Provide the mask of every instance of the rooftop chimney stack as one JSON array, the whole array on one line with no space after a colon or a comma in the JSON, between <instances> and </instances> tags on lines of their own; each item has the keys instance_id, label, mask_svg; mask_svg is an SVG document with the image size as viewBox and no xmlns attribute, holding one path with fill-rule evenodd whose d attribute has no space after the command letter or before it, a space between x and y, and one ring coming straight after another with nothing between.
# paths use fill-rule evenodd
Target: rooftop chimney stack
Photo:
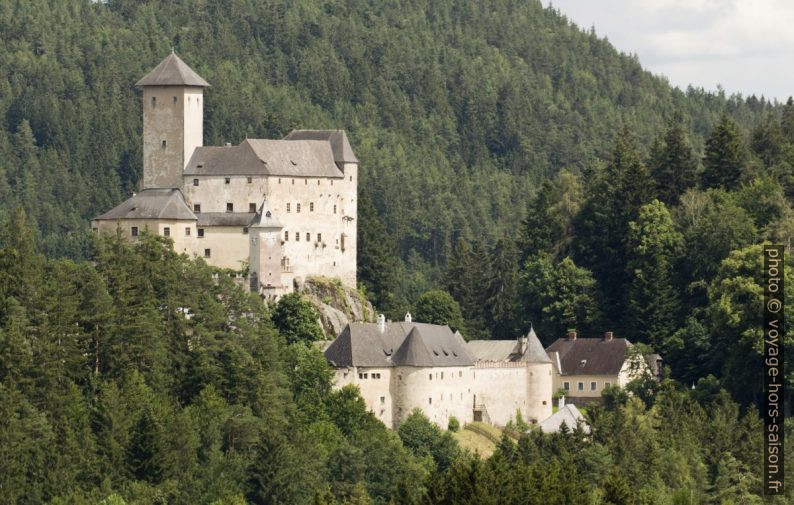
<instances>
[{"instance_id":1,"label":"rooftop chimney stack","mask_svg":"<svg viewBox=\"0 0 794 505\"><path fill-rule=\"evenodd\" d=\"M577 334L576 330L569 330L569 331L567 335L568 340L569 340L573 341L577 339Z\"/></svg>"},{"instance_id":2,"label":"rooftop chimney stack","mask_svg":"<svg viewBox=\"0 0 794 505\"><path fill-rule=\"evenodd\" d=\"M405 322L407 323L411 323L412 321L412 317L410 312L407 312L405 316Z\"/></svg>"},{"instance_id":3,"label":"rooftop chimney stack","mask_svg":"<svg viewBox=\"0 0 794 505\"><path fill-rule=\"evenodd\" d=\"M379 331L382 333L385 332L386 326L386 320L384 315L383 314L379 314L377 322Z\"/></svg>"},{"instance_id":4,"label":"rooftop chimney stack","mask_svg":"<svg viewBox=\"0 0 794 505\"><path fill-rule=\"evenodd\" d=\"M613 332L611 331L607 331L604 335L604 341L612 341L613 339Z\"/></svg>"},{"instance_id":5,"label":"rooftop chimney stack","mask_svg":"<svg viewBox=\"0 0 794 505\"><path fill-rule=\"evenodd\" d=\"M521 355L522 355L526 352L528 344L528 338L525 336L521 336L518 338L519 346L519 350Z\"/></svg>"}]
</instances>

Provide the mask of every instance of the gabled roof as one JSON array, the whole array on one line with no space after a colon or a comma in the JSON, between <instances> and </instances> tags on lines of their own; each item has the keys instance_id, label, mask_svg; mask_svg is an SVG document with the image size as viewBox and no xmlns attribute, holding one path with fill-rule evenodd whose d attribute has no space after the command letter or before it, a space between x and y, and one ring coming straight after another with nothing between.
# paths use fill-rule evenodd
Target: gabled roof
<instances>
[{"instance_id":1,"label":"gabled roof","mask_svg":"<svg viewBox=\"0 0 794 505\"><path fill-rule=\"evenodd\" d=\"M402 366L434 367L453 366L471 366L474 362L462 342L447 326L418 323L397 322L386 324L383 332L376 323L350 323L339 336L325 351L326 358L336 367L349 366L381 367Z\"/></svg>"},{"instance_id":2,"label":"gabled roof","mask_svg":"<svg viewBox=\"0 0 794 505\"><path fill-rule=\"evenodd\" d=\"M198 175L260 175L307 177L331 177L342 178L343 174L335 164L330 144L326 141L318 140L305 140L295 141L260 139L247 139L237 146L221 147L196 147L184 171L185 176Z\"/></svg>"},{"instance_id":3,"label":"gabled roof","mask_svg":"<svg viewBox=\"0 0 794 505\"><path fill-rule=\"evenodd\" d=\"M624 338L615 338L611 340L606 340L602 338L579 338L572 340L565 338L560 338L546 349L547 353L558 353L562 375L617 375L623 366L627 351L633 345Z\"/></svg>"},{"instance_id":4,"label":"gabled roof","mask_svg":"<svg viewBox=\"0 0 794 505\"><path fill-rule=\"evenodd\" d=\"M355 155L344 130L292 130L283 140L320 140L329 142L331 146L335 162L340 163L358 163L358 159Z\"/></svg>"},{"instance_id":5,"label":"gabled roof","mask_svg":"<svg viewBox=\"0 0 794 505\"><path fill-rule=\"evenodd\" d=\"M249 225L249 228L269 228L280 229L284 227L275 217L267 204L264 200L263 202L254 218Z\"/></svg>"},{"instance_id":6,"label":"gabled roof","mask_svg":"<svg viewBox=\"0 0 794 505\"><path fill-rule=\"evenodd\" d=\"M206 81L193 70L173 52L172 52L151 71L137 82L135 86L186 86L207 87L211 86Z\"/></svg>"},{"instance_id":7,"label":"gabled roof","mask_svg":"<svg viewBox=\"0 0 794 505\"><path fill-rule=\"evenodd\" d=\"M550 417L539 423L539 426L544 433L555 433L559 432L562 424L565 423L568 429L572 431L576 427L578 422L582 422L582 429L586 434L590 434L590 428L584 417L574 404L566 404Z\"/></svg>"},{"instance_id":8,"label":"gabled roof","mask_svg":"<svg viewBox=\"0 0 794 505\"><path fill-rule=\"evenodd\" d=\"M527 336L527 346L523 353L521 351L521 344L520 340L474 340L467 342L467 348L476 361L504 361L534 363L551 363L550 359L543 348L533 328L531 328Z\"/></svg>"},{"instance_id":9,"label":"gabled roof","mask_svg":"<svg viewBox=\"0 0 794 505\"><path fill-rule=\"evenodd\" d=\"M145 189L103 214L93 219L96 220L150 219L179 220L197 220L196 216L187 205L181 191L175 188L152 188Z\"/></svg>"}]
</instances>

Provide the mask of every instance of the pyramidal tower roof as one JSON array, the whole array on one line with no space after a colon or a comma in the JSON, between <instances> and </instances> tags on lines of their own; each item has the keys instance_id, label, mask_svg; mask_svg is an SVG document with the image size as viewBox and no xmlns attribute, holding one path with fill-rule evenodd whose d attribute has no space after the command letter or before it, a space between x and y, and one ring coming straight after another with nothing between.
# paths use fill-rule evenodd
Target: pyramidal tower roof
<instances>
[{"instance_id":1,"label":"pyramidal tower roof","mask_svg":"<svg viewBox=\"0 0 794 505\"><path fill-rule=\"evenodd\" d=\"M253 220L249 225L249 228L283 228L282 224L274 217L269 207L266 202L263 202Z\"/></svg>"},{"instance_id":2,"label":"pyramidal tower roof","mask_svg":"<svg viewBox=\"0 0 794 505\"><path fill-rule=\"evenodd\" d=\"M137 82L135 86L185 86L206 87L211 86L172 51L167 57L163 60L151 71Z\"/></svg>"},{"instance_id":3,"label":"pyramidal tower roof","mask_svg":"<svg viewBox=\"0 0 794 505\"><path fill-rule=\"evenodd\" d=\"M527 336L527 346L524 354L522 360L531 363L551 363L551 360L542 345L532 326Z\"/></svg>"}]
</instances>

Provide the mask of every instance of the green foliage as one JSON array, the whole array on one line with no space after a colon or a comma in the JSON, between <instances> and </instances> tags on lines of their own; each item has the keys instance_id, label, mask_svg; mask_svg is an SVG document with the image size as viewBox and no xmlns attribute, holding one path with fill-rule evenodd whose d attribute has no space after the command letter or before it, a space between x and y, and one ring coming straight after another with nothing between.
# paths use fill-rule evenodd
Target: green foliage
<instances>
[{"instance_id":1,"label":"green foliage","mask_svg":"<svg viewBox=\"0 0 794 505\"><path fill-rule=\"evenodd\" d=\"M450 432L442 430L428 419L419 409L415 409L399 426L398 433L404 445L419 457L431 457L437 469L442 471L449 467L460 455L460 448Z\"/></svg>"},{"instance_id":2,"label":"green foliage","mask_svg":"<svg viewBox=\"0 0 794 505\"><path fill-rule=\"evenodd\" d=\"M540 336L550 342L557 337L564 335L569 328L577 328L583 332L593 328L600 317L595 289L596 284L590 272L586 269L577 266L569 256L555 264L548 254L542 254L528 260L521 274L521 284L523 305L530 320L525 322L525 328L531 322L538 330Z\"/></svg>"},{"instance_id":3,"label":"green foliage","mask_svg":"<svg viewBox=\"0 0 794 505\"><path fill-rule=\"evenodd\" d=\"M312 342L324 339L324 333L319 322L319 316L316 310L309 302L304 300L299 293L291 293L280 298L273 309L272 320L276 327L289 343L302 342Z\"/></svg>"},{"instance_id":4,"label":"green foliage","mask_svg":"<svg viewBox=\"0 0 794 505\"><path fill-rule=\"evenodd\" d=\"M438 290L429 291L420 296L414 307L414 317L416 321L433 324L448 325L454 331L460 331L465 334L466 332L460 307L450 294L444 291Z\"/></svg>"},{"instance_id":5,"label":"green foliage","mask_svg":"<svg viewBox=\"0 0 794 505\"><path fill-rule=\"evenodd\" d=\"M457 432L460 428L460 423L458 419L454 416L450 416L448 424L448 430L452 432Z\"/></svg>"},{"instance_id":6,"label":"green foliage","mask_svg":"<svg viewBox=\"0 0 794 505\"><path fill-rule=\"evenodd\" d=\"M727 115L723 115L720 120L713 128L706 141L705 155L703 161L704 169L702 175L702 185L703 189L714 188L720 188L730 190L738 187L744 172L747 155L737 123L730 119Z\"/></svg>"},{"instance_id":7,"label":"green foliage","mask_svg":"<svg viewBox=\"0 0 794 505\"><path fill-rule=\"evenodd\" d=\"M655 182L658 198L664 203L669 206L677 204L680 197L687 189L696 186L698 163L693 150L689 143L686 133L682 125L682 117L677 113L668 124L667 128L663 135L655 139L651 152L649 163L650 172Z\"/></svg>"}]
</instances>

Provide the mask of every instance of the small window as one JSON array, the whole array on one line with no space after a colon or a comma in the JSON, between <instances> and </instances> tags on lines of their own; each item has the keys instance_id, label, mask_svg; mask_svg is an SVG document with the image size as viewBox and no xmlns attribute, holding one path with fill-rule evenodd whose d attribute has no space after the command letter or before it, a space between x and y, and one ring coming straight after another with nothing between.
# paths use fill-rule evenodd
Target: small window
<instances>
[{"instance_id":1,"label":"small window","mask_svg":"<svg viewBox=\"0 0 794 505\"><path fill-rule=\"evenodd\" d=\"M584 383L582 382L578 382L577 389L579 391L583 391L584 389Z\"/></svg>"},{"instance_id":2,"label":"small window","mask_svg":"<svg viewBox=\"0 0 794 505\"><path fill-rule=\"evenodd\" d=\"M320 179L317 180L317 185L320 185Z\"/></svg>"},{"instance_id":3,"label":"small window","mask_svg":"<svg viewBox=\"0 0 794 505\"><path fill-rule=\"evenodd\" d=\"M131 228L131 236L136 237L134 236L138 236L138 227L134 226L132 227Z\"/></svg>"},{"instance_id":4,"label":"small window","mask_svg":"<svg viewBox=\"0 0 794 505\"><path fill-rule=\"evenodd\" d=\"M152 97L151 100L151 104L152 108L155 108L156 106L156 97Z\"/></svg>"},{"instance_id":5,"label":"small window","mask_svg":"<svg viewBox=\"0 0 794 505\"><path fill-rule=\"evenodd\" d=\"M441 375L440 379L441 378L443 381L444 377L444 373L442 370Z\"/></svg>"},{"instance_id":6,"label":"small window","mask_svg":"<svg viewBox=\"0 0 794 505\"><path fill-rule=\"evenodd\" d=\"M312 202L310 202L310 212L313 212L314 210L314 203Z\"/></svg>"},{"instance_id":7,"label":"small window","mask_svg":"<svg viewBox=\"0 0 794 505\"><path fill-rule=\"evenodd\" d=\"M257 211L256 204L254 203L249 203L249 213L256 213Z\"/></svg>"},{"instance_id":8,"label":"small window","mask_svg":"<svg viewBox=\"0 0 794 505\"><path fill-rule=\"evenodd\" d=\"M281 184L281 178L278 178L278 184Z\"/></svg>"},{"instance_id":9,"label":"small window","mask_svg":"<svg viewBox=\"0 0 794 505\"><path fill-rule=\"evenodd\" d=\"M596 391L597 386L596 382L591 382L590 385L590 390L592 391Z\"/></svg>"},{"instance_id":10,"label":"small window","mask_svg":"<svg viewBox=\"0 0 794 505\"><path fill-rule=\"evenodd\" d=\"M291 212L291 205L292 204L288 203L286 205L286 212L289 213Z\"/></svg>"},{"instance_id":11,"label":"small window","mask_svg":"<svg viewBox=\"0 0 794 505\"><path fill-rule=\"evenodd\" d=\"M570 386L569 382L564 382L563 385L563 389L567 391L570 390Z\"/></svg>"},{"instance_id":12,"label":"small window","mask_svg":"<svg viewBox=\"0 0 794 505\"><path fill-rule=\"evenodd\" d=\"M428 400L428 402L431 406L432 404L432 398L431 396Z\"/></svg>"},{"instance_id":13,"label":"small window","mask_svg":"<svg viewBox=\"0 0 794 505\"><path fill-rule=\"evenodd\" d=\"M462 377L462 371L459 371L459 378Z\"/></svg>"},{"instance_id":14,"label":"small window","mask_svg":"<svg viewBox=\"0 0 794 505\"><path fill-rule=\"evenodd\" d=\"M225 177L225 184L230 184L230 177Z\"/></svg>"},{"instance_id":15,"label":"small window","mask_svg":"<svg viewBox=\"0 0 794 505\"><path fill-rule=\"evenodd\" d=\"M199 180L198 178L194 178L193 181L193 186L199 186Z\"/></svg>"},{"instance_id":16,"label":"small window","mask_svg":"<svg viewBox=\"0 0 794 505\"><path fill-rule=\"evenodd\" d=\"M352 181L352 174L349 179L350 179L351 183Z\"/></svg>"},{"instance_id":17,"label":"small window","mask_svg":"<svg viewBox=\"0 0 794 505\"><path fill-rule=\"evenodd\" d=\"M252 177L248 176L250 177L247 177L247 182L248 184L252 184Z\"/></svg>"},{"instance_id":18,"label":"small window","mask_svg":"<svg viewBox=\"0 0 794 505\"><path fill-rule=\"evenodd\" d=\"M311 241L310 234L308 231L306 234L306 241L309 242Z\"/></svg>"},{"instance_id":19,"label":"small window","mask_svg":"<svg viewBox=\"0 0 794 505\"><path fill-rule=\"evenodd\" d=\"M290 232L286 231L284 233L284 240L287 241L289 240L289 233Z\"/></svg>"},{"instance_id":20,"label":"small window","mask_svg":"<svg viewBox=\"0 0 794 505\"><path fill-rule=\"evenodd\" d=\"M204 236L204 229L202 228L198 228L197 233L199 238L203 238Z\"/></svg>"},{"instance_id":21,"label":"small window","mask_svg":"<svg viewBox=\"0 0 794 505\"><path fill-rule=\"evenodd\" d=\"M380 402L381 404L385 404L385 397L383 396L380 397Z\"/></svg>"},{"instance_id":22,"label":"small window","mask_svg":"<svg viewBox=\"0 0 794 505\"><path fill-rule=\"evenodd\" d=\"M305 179L305 185L308 185L308 179Z\"/></svg>"},{"instance_id":23,"label":"small window","mask_svg":"<svg viewBox=\"0 0 794 505\"><path fill-rule=\"evenodd\" d=\"M296 213L300 213L301 208L301 204L299 203L297 203L296 206Z\"/></svg>"},{"instance_id":24,"label":"small window","mask_svg":"<svg viewBox=\"0 0 794 505\"><path fill-rule=\"evenodd\" d=\"M161 143L162 148L166 148L167 143L166 140L162 140Z\"/></svg>"},{"instance_id":25,"label":"small window","mask_svg":"<svg viewBox=\"0 0 794 505\"><path fill-rule=\"evenodd\" d=\"M336 214L337 212L337 205L334 205L333 208L333 213Z\"/></svg>"},{"instance_id":26,"label":"small window","mask_svg":"<svg viewBox=\"0 0 794 505\"><path fill-rule=\"evenodd\" d=\"M317 242L321 242L322 241L322 237L321 233L318 233L317 236Z\"/></svg>"},{"instance_id":27,"label":"small window","mask_svg":"<svg viewBox=\"0 0 794 505\"><path fill-rule=\"evenodd\" d=\"M226 208L226 212L233 212L233 203L229 202L227 202Z\"/></svg>"},{"instance_id":28,"label":"small window","mask_svg":"<svg viewBox=\"0 0 794 505\"><path fill-rule=\"evenodd\" d=\"M607 388L605 387L610 387L611 383L609 382L605 382L604 387Z\"/></svg>"},{"instance_id":29,"label":"small window","mask_svg":"<svg viewBox=\"0 0 794 505\"><path fill-rule=\"evenodd\" d=\"M211 250L209 248L205 248L207 249L204 249L204 257L206 258L210 258L211 256Z\"/></svg>"},{"instance_id":30,"label":"small window","mask_svg":"<svg viewBox=\"0 0 794 505\"><path fill-rule=\"evenodd\" d=\"M300 234L301 233L297 232L295 234L295 240L298 241L300 240Z\"/></svg>"},{"instance_id":31,"label":"small window","mask_svg":"<svg viewBox=\"0 0 794 505\"><path fill-rule=\"evenodd\" d=\"M293 186L295 184L295 180L293 177L292 182Z\"/></svg>"},{"instance_id":32,"label":"small window","mask_svg":"<svg viewBox=\"0 0 794 505\"><path fill-rule=\"evenodd\" d=\"M248 227L243 227L243 231L242 229L243 234L248 234L249 232L249 231Z\"/></svg>"},{"instance_id":33,"label":"small window","mask_svg":"<svg viewBox=\"0 0 794 505\"><path fill-rule=\"evenodd\" d=\"M429 373L429 380L432 380L433 378L432 372L430 375Z\"/></svg>"},{"instance_id":34,"label":"small window","mask_svg":"<svg viewBox=\"0 0 794 505\"><path fill-rule=\"evenodd\" d=\"M191 234L191 229L190 227L186 227L185 230L185 236L190 236Z\"/></svg>"},{"instance_id":35,"label":"small window","mask_svg":"<svg viewBox=\"0 0 794 505\"><path fill-rule=\"evenodd\" d=\"M169 237L170 235L170 227L164 227L163 232L163 234L165 237Z\"/></svg>"},{"instance_id":36,"label":"small window","mask_svg":"<svg viewBox=\"0 0 794 505\"><path fill-rule=\"evenodd\" d=\"M193 211L199 213L201 212L201 206L199 203L195 203L193 206Z\"/></svg>"},{"instance_id":37,"label":"small window","mask_svg":"<svg viewBox=\"0 0 794 505\"><path fill-rule=\"evenodd\" d=\"M178 97L177 96L173 96L172 100L174 101L172 102L176 104L178 100Z\"/></svg>"}]
</instances>

